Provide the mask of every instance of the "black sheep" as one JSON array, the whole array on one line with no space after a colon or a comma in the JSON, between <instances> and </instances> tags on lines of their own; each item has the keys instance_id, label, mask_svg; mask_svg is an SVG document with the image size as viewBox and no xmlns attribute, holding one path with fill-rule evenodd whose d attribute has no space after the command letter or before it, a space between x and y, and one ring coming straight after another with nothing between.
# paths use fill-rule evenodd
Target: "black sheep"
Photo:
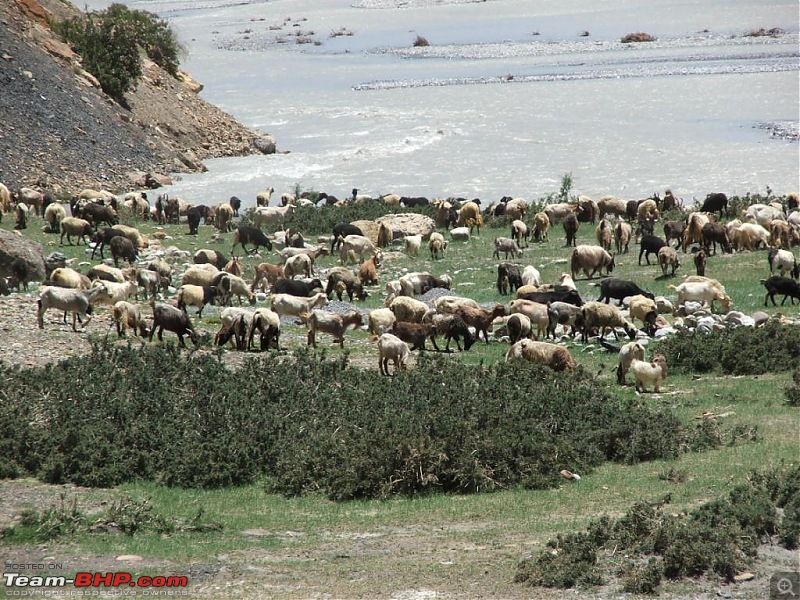
<instances>
[{"instance_id":1,"label":"black sheep","mask_svg":"<svg viewBox=\"0 0 800 600\"><path fill-rule=\"evenodd\" d=\"M258 228L250 226L239 226L233 236L233 243L231 252L234 256L234 251L237 245L241 244L242 248L246 254L251 254L256 252L259 247L264 247L268 250L272 250L272 244L268 237ZM254 248L251 252L247 248L247 244L253 244Z\"/></svg>"},{"instance_id":2,"label":"black sheep","mask_svg":"<svg viewBox=\"0 0 800 600\"><path fill-rule=\"evenodd\" d=\"M112 238L119 236L125 237L125 233L120 230L112 228L106 228L101 231L96 233L92 238L92 240L95 244L90 258L94 260L95 254L99 249L101 258L104 259L104 249L105 245L109 244Z\"/></svg>"},{"instance_id":3,"label":"black sheep","mask_svg":"<svg viewBox=\"0 0 800 600\"><path fill-rule=\"evenodd\" d=\"M119 259L122 258L127 260L132 265L134 265L138 258L137 250L131 241L127 238L123 236L116 236L111 239L109 245L115 266L115 267L119 267Z\"/></svg>"},{"instance_id":4,"label":"black sheep","mask_svg":"<svg viewBox=\"0 0 800 600\"><path fill-rule=\"evenodd\" d=\"M787 298L791 298L791 303L793 306L795 298L800 302L800 283L790 278L778 276L772 276L765 280L761 280L767 291L765 298L765 306L768 306L768 300L772 299L773 305L777 306L774 298L775 294L779 294L783 295L781 306L783 306Z\"/></svg>"},{"instance_id":5,"label":"black sheep","mask_svg":"<svg viewBox=\"0 0 800 600\"><path fill-rule=\"evenodd\" d=\"M498 265L497 272L497 288L499 293L503 295L507 294L516 290L522 286L522 277L518 266L507 262L503 262Z\"/></svg>"},{"instance_id":6,"label":"black sheep","mask_svg":"<svg viewBox=\"0 0 800 600\"><path fill-rule=\"evenodd\" d=\"M648 234L642 236L640 243L640 252L638 262L641 266L641 259L644 254L648 266L650 265L649 258L649 254L653 253L657 255L659 250L667 245L665 241L657 236Z\"/></svg>"},{"instance_id":7,"label":"black sheep","mask_svg":"<svg viewBox=\"0 0 800 600\"><path fill-rule=\"evenodd\" d=\"M579 223L577 217L574 213L570 213L564 218L563 225L566 237L566 242L565 246L576 246L577 233L579 228Z\"/></svg>"},{"instance_id":8,"label":"black sheep","mask_svg":"<svg viewBox=\"0 0 800 600\"><path fill-rule=\"evenodd\" d=\"M294 296L305 297L310 297L324 289L320 280L316 278L308 282L300 280L282 279L277 282L271 289L272 294L286 293Z\"/></svg>"},{"instance_id":9,"label":"black sheep","mask_svg":"<svg viewBox=\"0 0 800 600\"><path fill-rule=\"evenodd\" d=\"M700 211L712 213L719 212L720 219L724 210L726 216L728 216L728 197L723 193L711 193L708 194L701 207Z\"/></svg>"},{"instance_id":10,"label":"black sheep","mask_svg":"<svg viewBox=\"0 0 800 600\"><path fill-rule=\"evenodd\" d=\"M334 226L332 231L333 235L333 239L331 243L331 254L338 248L341 243L339 240L340 236L343 240L347 235L357 235L364 236L363 231L358 227L349 223L341 222Z\"/></svg>"},{"instance_id":11,"label":"black sheep","mask_svg":"<svg viewBox=\"0 0 800 600\"><path fill-rule=\"evenodd\" d=\"M653 294L641 288L634 282L611 277L604 280L599 284L601 292L597 302L604 302L609 303L612 298L621 301L626 297L630 297L636 295L642 295L652 300L655 298Z\"/></svg>"},{"instance_id":12,"label":"black sheep","mask_svg":"<svg viewBox=\"0 0 800 600\"><path fill-rule=\"evenodd\" d=\"M170 305L161 303L157 304L153 303L153 326L149 336L149 340L153 341L153 336L158 329L157 334L159 341L163 341L163 330L171 331L178 336L180 345L185 348L186 346L183 336L188 334L193 343L197 345L198 341L198 337L190 320L187 314L183 311Z\"/></svg>"}]
</instances>

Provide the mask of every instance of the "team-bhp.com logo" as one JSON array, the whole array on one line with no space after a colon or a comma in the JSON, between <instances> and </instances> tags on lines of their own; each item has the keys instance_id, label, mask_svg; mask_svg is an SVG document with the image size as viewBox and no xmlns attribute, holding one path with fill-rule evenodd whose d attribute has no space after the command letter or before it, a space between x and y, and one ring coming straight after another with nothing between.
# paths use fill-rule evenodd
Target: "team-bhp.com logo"
<instances>
[{"instance_id":1,"label":"team-bhp.com logo","mask_svg":"<svg viewBox=\"0 0 800 600\"><path fill-rule=\"evenodd\" d=\"M6 589L6 595L30 595L14 592L20 592L35 588L63 588L67 586L73 586L77 588L143 588L142 595L163 595L158 591L174 588L185 588L188 584L188 578L184 576L142 576L134 577L130 572L78 572L73 579L63 576L42 576L8 572L3 574L4 581L6 588L18 588L14 590Z\"/></svg>"}]
</instances>

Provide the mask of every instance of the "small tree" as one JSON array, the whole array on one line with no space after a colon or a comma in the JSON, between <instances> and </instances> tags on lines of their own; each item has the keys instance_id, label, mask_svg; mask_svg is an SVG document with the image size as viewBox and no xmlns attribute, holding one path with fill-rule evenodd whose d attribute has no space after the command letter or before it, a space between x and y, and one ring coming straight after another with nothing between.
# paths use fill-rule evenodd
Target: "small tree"
<instances>
[{"instance_id":1,"label":"small tree","mask_svg":"<svg viewBox=\"0 0 800 600\"><path fill-rule=\"evenodd\" d=\"M573 186L573 180L572 171L563 175L561 179L561 187L558 196L562 202L567 202L569 199L569 195L571 190Z\"/></svg>"}]
</instances>

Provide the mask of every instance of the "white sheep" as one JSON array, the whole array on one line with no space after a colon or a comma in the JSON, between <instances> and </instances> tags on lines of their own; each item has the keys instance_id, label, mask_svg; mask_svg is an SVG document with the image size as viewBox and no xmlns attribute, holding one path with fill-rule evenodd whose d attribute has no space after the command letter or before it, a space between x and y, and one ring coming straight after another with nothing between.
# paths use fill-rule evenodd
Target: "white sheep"
<instances>
[{"instance_id":1,"label":"white sheep","mask_svg":"<svg viewBox=\"0 0 800 600\"><path fill-rule=\"evenodd\" d=\"M296 208L292 203L282 207L271 206L260 206L255 209L252 216L254 226L260 228L265 224L273 224L281 227L285 217L293 214Z\"/></svg>"},{"instance_id":2,"label":"white sheep","mask_svg":"<svg viewBox=\"0 0 800 600\"><path fill-rule=\"evenodd\" d=\"M523 251L512 238L500 237L494 238L494 251L492 257L499 260L501 251L504 255L507 260L510 253L513 257L522 257Z\"/></svg>"},{"instance_id":3,"label":"white sheep","mask_svg":"<svg viewBox=\"0 0 800 600\"><path fill-rule=\"evenodd\" d=\"M547 305L525 299L518 299L512 300L509 306L509 310L510 314L524 314L530 321L532 329L535 325L537 337L546 337L549 324L549 318Z\"/></svg>"},{"instance_id":4,"label":"white sheep","mask_svg":"<svg viewBox=\"0 0 800 600\"><path fill-rule=\"evenodd\" d=\"M658 259L662 269L663 276L667 277L667 271L671 266L671 275L674 276L676 269L680 268L680 264L677 251L674 247L667 245L659 249L658 254Z\"/></svg>"},{"instance_id":5,"label":"white sheep","mask_svg":"<svg viewBox=\"0 0 800 600\"><path fill-rule=\"evenodd\" d=\"M275 294L270 297L270 309L280 316L298 316L304 323L313 308L320 308L328 304L328 298L324 292L319 292L313 296L306 298L283 293Z\"/></svg>"},{"instance_id":6,"label":"white sheep","mask_svg":"<svg viewBox=\"0 0 800 600\"><path fill-rule=\"evenodd\" d=\"M381 255L380 249L376 247L369 238L360 235L352 234L341 239L341 245L339 248L340 259L343 266L354 257L359 264L364 261L365 257Z\"/></svg>"},{"instance_id":7,"label":"white sheep","mask_svg":"<svg viewBox=\"0 0 800 600\"><path fill-rule=\"evenodd\" d=\"M633 374L636 382L636 390L640 392L647 392L647 385L653 385L653 391L657 394L660 390L660 386L664 381L667 375L667 366L665 357L661 354L656 354L651 362L635 359L631 361L630 370Z\"/></svg>"},{"instance_id":8,"label":"white sheep","mask_svg":"<svg viewBox=\"0 0 800 600\"><path fill-rule=\"evenodd\" d=\"M622 346L619 353L617 372L617 380L620 385L626 385L626 375L629 370L633 360L637 360L644 361L646 356L646 349L642 344L636 341L631 341Z\"/></svg>"},{"instance_id":9,"label":"white sheep","mask_svg":"<svg viewBox=\"0 0 800 600\"><path fill-rule=\"evenodd\" d=\"M609 275L613 271L615 264L614 257L603 248L599 246L579 245L573 251L571 258L571 274L573 279L577 276L578 272L582 269L587 278L592 278L598 271L601 275L604 267Z\"/></svg>"},{"instance_id":10,"label":"white sheep","mask_svg":"<svg viewBox=\"0 0 800 600\"><path fill-rule=\"evenodd\" d=\"M87 245L86 236L92 236L94 231L91 224L88 221L74 217L63 217L60 223L61 232L60 245L63 245L64 236L66 236L68 244L72 245L71 237L74 236L78 237L78 242L83 241L84 245Z\"/></svg>"},{"instance_id":11,"label":"white sheep","mask_svg":"<svg viewBox=\"0 0 800 600\"><path fill-rule=\"evenodd\" d=\"M248 350L252 347L252 343L255 331L259 331L261 340L260 345L261 350L268 350L273 341L277 350L280 351L280 341L279 341L281 329L279 315L273 311L265 307L255 309L250 326L250 333L248 343Z\"/></svg>"},{"instance_id":12,"label":"white sheep","mask_svg":"<svg viewBox=\"0 0 800 600\"><path fill-rule=\"evenodd\" d=\"M635 336L637 331L634 325L628 320L624 318L619 308L611 304L607 304L602 302L591 301L584 304L581 308L583 319L583 331L582 340L584 343L588 342L589 332L594 328L600 328L600 340L604 339L606 328L611 327L614 332L615 338L619 338L616 328L621 326L632 340Z\"/></svg>"},{"instance_id":13,"label":"white sheep","mask_svg":"<svg viewBox=\"0 0 800 600\"><path fill-rule=\"evenodd\" d=\"M787 272L794 276L795 271L797 268L797 261L793 254L790 251L782 249L771 250L768 256L769 265L771 274L774 274L776 270L780 272L780 276L784 277Z\"/></svg>"},{"instance_id":14,"label":"white sheep","mask_svg":"<svg viewBox=\"0 0 800 600\"><path fill-rule=\"evenodd\" d=\"M46 286L41 290L37 305L37 319L39 328L43 330L43 317L48 308L55 308L68 313L72 313L72 330L77 332L76 323L76 317L81 316L87 317L81 326L85 328L91 320L92 308L93 303L111 297L107 289L102 283L100 286L87 291L75 289Z\"/></svg>"},{"instance_id":15,"label":"white sheep","mask_svg":"<svg viewBox=\"0 0 800 600\"><path fill-rule=\"evenodd\" d=\"M408 296L399 296L393 300L389 308L394 314L397 320L406 322L421 323L424 315L429 308L427 304Z\"/></svg>"},{"instance_id":16,"label":"white sheep","mask_svg":"<svg viewBox=\"0 0 800 600\"><path fill-rule=\"evenodd\" d=\"M132 296L138 293L138 286L135 282L127 281L121 283L117 282L95 280L93 287L103 286L108 290L109 298L101 297L94 303L101 304L113 305L118 302L127 300Z\"/></svg>"},{"instance_id":17,"label":"white sheep","mask_svg":"<svg viewBox=\"0 0 800 600\"><path fill-rule=\"evenodd\" d=\"M678 296L678 304L683 304L687 301L693 301L706 304L714 311L714 301L718 300L722 305L723 309L727 311L730 306L731 300L722 287L718 282L712 283L710 280L698 281L688 278L684 282L677 286L671 285L666 286L670 289L675 290Z\"/></svg>"},{"instance_id":18,"label":"white sheep","mask_svg":"<svg viewBox=\"0 0 800 600\"><path fill-rule=\"evenodd\" d=\"M530 285L538 287L541 285L541 277L539 272L533 265L529 265L524 268L521 277L523 285Z\"/></svg>"},{"instance_id":19,"label":"white sheep","mask_svg":"<svg viewBox=\"0 0 800 600\"><path fill-rule=\"evenodd\" d=\"M410 350L407 344L392 334L388 333L382 333L378 341L379 359L379 370L382 375L389 375L388 363L390 360L394 363L395 371L407 369L407 361L410 354Z\"/></svg>"},{"instance_id":20,"label":"white sheep","mask_svg":"<svg viewBox=\"0 0 800 600\"><path fill-rule=\"evenodd\" d=\"M53 270L48 281L54 286L68 288L89 290L91 286L91 282L88 277L69 267L60 267Z\"/></svg>"},{"instance_id":21,"label":"white sheep","mask_svg":"<svg viewBox=\"0 0 800 600\"><path fill-rule=\"evenodd\" d=\"M561 371L574 369L577 365L574 359L567 349L561 346L545 342L534 341L526 338L523 338L511 346L506 354L506 361L522 358L530 362L545 365L555 371Z\"/></svg>"},{"instance_id":22,"label":"white sheep","mask_svg":"<svg viewBox=\"0 0 800 600\"><path fill-rule=\"evenodd\" d=\"M207 286L211 285L214 279L220 271L213 265L209 264L204 264L200 265L194 265L188 268L181 277L181 284L186 285Z\"/></svg>"},{"instance_id":23,"label":"white sheep","mask_svg":"<svg viewBox=\"0 0 800 600\"><path fill-rule=\"evenodd\" d=\"M288 257L284 265L284 269L285 277L289 279L294 279L295 276L299 275L307 277L312 277L312 265L311 260L307 254L303 253Z\"/></svg>"},{"instance_id":24,"label":"white sheep","mask_svg":"<svg viewBox=\"0 0 800 600\"><path fill-rule=\"evenodd\" d=\"M419 234L415 235L408 235L404 237L405 243L405 250L406 254L410 257L416 257L418 256L422 241L422 236Z\"/></svg>"},{"instance_id":25,"label":"white sheep","mask_svg":"<svg viewBox=\"0 0 800 600\"><path fill-rule=\"evenodd\" d=\"M61 223L67 216L65 208L59 202L50 203L45 210L44 216L45 220L48 224L47 231L51 233L56 233L60 231L61 227L60 228Z\"/></svg>"},{"instance_id":26,"label":"white sheep","mask_svg":"<svg viewBox=\"0 0 800 600\"><path fill-rule=\"evenodd\" d=\"M384 302L384 306L388 308L391 304L394 299L399 296L403 294L401 281L397 280L392 280L387 282L385 286L386 290L386 298Z\"/></svg>"},{"instance_id":27,"label":"white sheep","mask_svg":"<svg viewBox=\"0 0 800 600\"><path fill-rule=\"evenodd\" d=\"M392 326L396 321L396 317L390 308L379 308L370 311L368 317L368 329L373 336L377 337L392 327Z\"/></svg>"},{"instance_id":28,"label":"white sheep","mask_svg":"<svg viewBox=\"0 0 800 600\"><path fill-rule=\"evenodd\" d=\"M236 296L240 307L242 304L242 296L246 297L248 302L252 305L256 302L256 298L249 285L243 278L232 274L226 274L225 277L228 283L224 284L226 286L225 293L231 296Z\"/></svg>"},{"instance_id":29,"label":"white sheep","mask_svg":"<svg viewBox=\"0 0 800 600\"><path fill-rule=\"evenodd\" d=\"M441 296L433 300L434 307L438 312L450 314L454 314L458 311L460 307L464 307L481 308L480 304L476 301L470 298L448 295L444 296Z\"/></svg>"},{"instance_id":30,"label":"white sheep","mask_svg":"<svg viewBox=\"0 0 800 600\"><path fill-rule=\"evenodd\" d=\"M187 306L192 306L198 308L197 314L198 318L202 316L202 311L206 304L213 304L217 296L217 289L210 286L202 286L191 284L183 284L178 290L176 297L179 308L185 311Z\"/></svg>"},{"instance_id":31,"label":"white sheep","mask_svg":"<svg viewBox=\"0 0 800 600\"><path fill-rule=\"evenodd\" d=\"M641 321L645 329L649 335L654 335L656 326L656 318L658 314L658 309L656 301L640 294L638 294L630 297L628 306L630 318L633 322L637 319Z\"/></svg>"},{"instance_id":32,"label":"white sheep","mask_svg":"<svg viewBox=\"0 0 800 600\"><path fill-rule=\"evenodd\" d=\"M137 305L131 303L123 300L115 303L112 309L113 322L116 326L118 337L124 337L128 329L138 333L143 338L148 336L149 332L146 321L143 316L140 309Z\"/></svg>"}]
</instances>

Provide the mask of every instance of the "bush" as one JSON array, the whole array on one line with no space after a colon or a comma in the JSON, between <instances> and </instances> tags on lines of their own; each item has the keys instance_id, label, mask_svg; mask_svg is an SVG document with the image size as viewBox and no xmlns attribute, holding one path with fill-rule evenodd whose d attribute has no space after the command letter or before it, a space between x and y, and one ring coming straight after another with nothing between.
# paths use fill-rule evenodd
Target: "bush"
<instances>
[{"instance_id":1,"label":"bush","mask_svg":"<svg viewBox=\"0 0 800 600\"><path fill-rule=\"evenodd\" d=\"M667 362L675 372L690 373L716 372L733 375L755 375L771 372L791 370L796 369L797 357L800 353L800 329L796 327L785 327L776 322L768 322L765 326L754 329L747 327L714 331L706 335L694 332L682 331L664 340L659 346L659 351L665 355Z\"/></svg>"},{"instance_id":2,"label":"bush","mask_svg":"<svg viewBox=\"0 0 800 600\"><path fill-rule=\"evenodd\" d=\"M429 46L429 44L428 40L424 37L423 36L417 35L413 43L414 48L415 47L425 47Z\"/></svg>"},{"instance_id":3,"label":"bush","mask_svg":"<svg viewBox=\"0 0 800 600\"><path fill-rule=\"evenodd\" d=\"M677 456L689 435L669 411L635 404L621 406L609 398L604 388L587 373L556 374L542 366L500 363L487 367L466 366L438 357L421 360L414 372L402 372L390 380L375 371L350 368L345 357L334 360L299 350L295 356L252 356L236 371L228 369L213 355L195 356L179 351L175 345L132 347L94 345L91 356L74 357L42 369L0 368L6 384L0 403L0 443L12 474L37 474L47 482L107 487L138 479L185 487L212 488L244 484L264 477L268 490L288 495L320 492L335 500L427 494L433 492L473 493L513 487L544 488L558 485L561 468L585 473L606 460L630 463ZM114 372L114 377L98 377L98 367ZM70 394L53 394L69 380Z\"/></svg>"},{"instance_id":4,"label":"bush","mask_svg":"<svg viewBox=\"0 0 800 600\"><path fill-rule=\"evenodd\" d=\"M621 43L634 43L649 42L656 41L657 38L647 33L643 32L638 32L634 33L630 33L621 38Z\"/></svg>"},{"instance_id":5,"label":"bush","mask_svg":"<svg viewBox=\"0 0 800 600\"><path fill-rule=\"evenodd\" d=\"M520 562L514 580L532 585L563 588L581 584L593 586L594 574L608 570L598 557L608 558L614 554L621 554L629 558L619 570L623 592L654 594L663 576L671 579L699 576L712 572L730 581L756 557L758 545L776 535L781 544L790 549L797 547L800 530L800 467L785 468L781 467L762 472L752 473L747 482L734 488L724 497L709 502L688 513L673 516L664 514L663 506L669 501L669 497L655 503L638 502L622 517L615 520L605 517L592 522L585 533L560 534L556 540L548 542L548 550ZM580 568L590 574L586 579L579 579ZM778 509L785 505L783 517L779 518Z\"/></svg>"},{"instance_id":6,"label":"bush","mask_svg":"<svg viewBox=\"0 0 800 600\"><path fill-rule=\"evenodd\" d=\"M785 389L786 400L789 405L795 407L800 406L800 369L793 374L793 375L791 384Z\"/></svg>"},{"instance_id":7,"label":"bush","mask_svg":"<svg viewBox=\"0 0 800 600\"><path fill-rule=\"evenodd\" d=\"M110 96L122 104L126 93L134 88L142 73L142 63L140 55L142 51L175 77L178 72L180 47L174 34L166 22L145 11L131 10L121 4L113 4L104 11L91 13L64 21L53 23L53 30L74 47L83 58L83 67L98 79L103 90Z\"/></svg>"}]
</instances>

